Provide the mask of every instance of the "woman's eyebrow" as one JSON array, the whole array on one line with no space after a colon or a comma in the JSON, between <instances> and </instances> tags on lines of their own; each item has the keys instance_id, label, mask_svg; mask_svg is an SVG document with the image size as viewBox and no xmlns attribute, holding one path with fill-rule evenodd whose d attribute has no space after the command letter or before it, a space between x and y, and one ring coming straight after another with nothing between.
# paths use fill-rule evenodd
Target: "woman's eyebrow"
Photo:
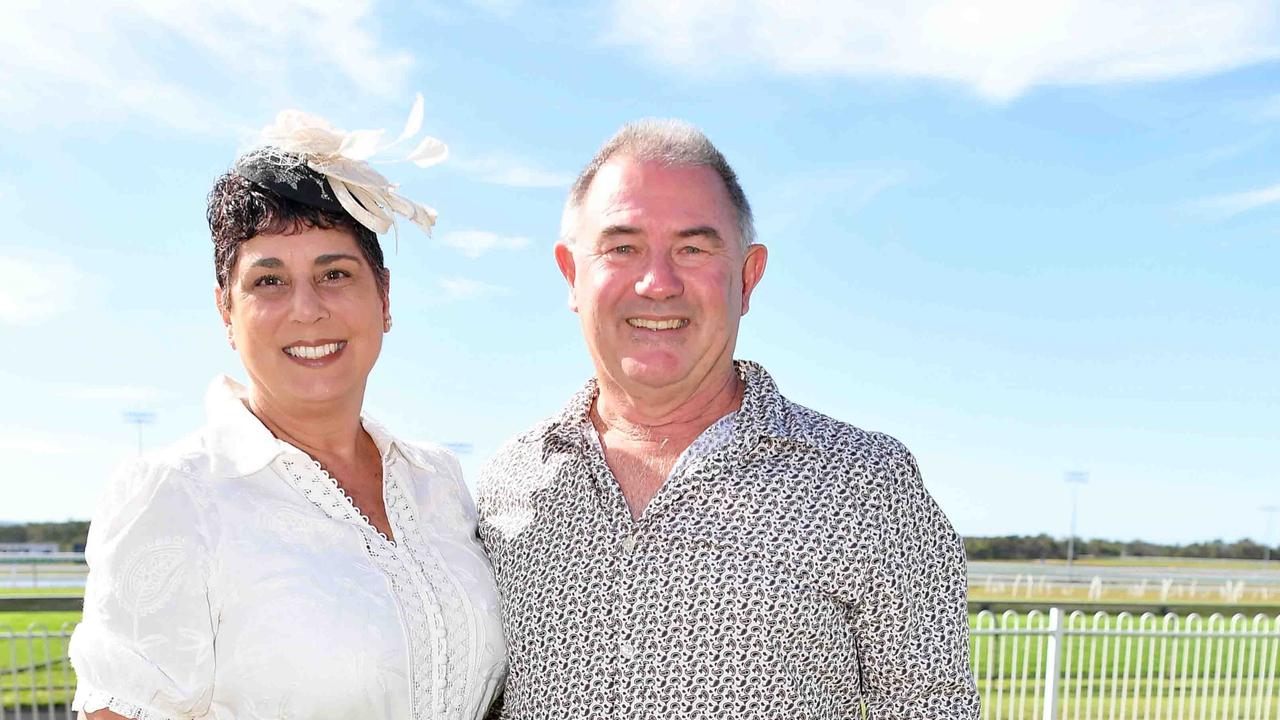
<instances>
[{"instance_id":1,"label":"woman's eyebrow","mask_svg":"<svg viewBox=\"0 0 1280 720\"><path fill-rule=\"evenodd\" d=\"M315 266L325 265L344 260L359 262L360 258L353 255L341 253L334 253L332 254L324 254L317 257L314 262Z\"/></svg>"}]
</instances>

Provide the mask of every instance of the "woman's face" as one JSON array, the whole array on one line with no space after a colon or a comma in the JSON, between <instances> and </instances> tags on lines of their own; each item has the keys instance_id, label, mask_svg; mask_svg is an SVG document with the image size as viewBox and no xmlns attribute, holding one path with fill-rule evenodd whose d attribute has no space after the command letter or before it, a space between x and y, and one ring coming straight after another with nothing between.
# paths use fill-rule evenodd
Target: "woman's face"
<instances>
[{"instance_id":1,"label":"woman's face","mask_svg":"<svg viewBox=\"0 0 1280 720\"><path fill-rule=\"evenodd\" d=\"M223 321L249 375L256 397L285 411L344 401L361 405L367 377L379 354L389 308L375 281L375 270L369 266L350 231L339 229L306 228L290 235L262 234L242 243L228 280L228 307L222 308Z\"/></svg>"}]
</instances>

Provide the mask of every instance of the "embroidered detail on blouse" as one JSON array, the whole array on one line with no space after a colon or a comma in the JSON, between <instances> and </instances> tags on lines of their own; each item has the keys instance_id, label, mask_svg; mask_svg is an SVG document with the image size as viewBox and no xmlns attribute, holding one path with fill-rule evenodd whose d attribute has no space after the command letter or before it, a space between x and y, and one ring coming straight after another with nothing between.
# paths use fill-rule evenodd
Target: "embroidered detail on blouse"
<instances>
[{"instance_id":1,"label":"embroidered detail on blouse","mask_svg":"<svg viewBox=\"0 0 1280 720\"><path fill-rule=\"evenodd\" d=\"M143 616L152 614L164 606L182 584L186 566L185 539L180 537L159 538L140 550L132 557L124 571L121 583L121 595L126 598L133 612Z\"/></svg>"}]
</instances>

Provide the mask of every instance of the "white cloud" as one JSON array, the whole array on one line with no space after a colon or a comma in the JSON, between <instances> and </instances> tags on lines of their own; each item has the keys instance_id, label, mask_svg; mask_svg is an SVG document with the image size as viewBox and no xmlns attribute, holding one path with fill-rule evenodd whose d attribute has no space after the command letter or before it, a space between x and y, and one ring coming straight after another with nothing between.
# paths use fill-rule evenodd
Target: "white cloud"
<instances>
[{"instance_id":1,"label":"white cloud","mask_svg":"<svg viewBox=\"0 0 1280 720\"><path fill-rule=\"evenodd\" d=\"M467 278L457 277L439 279L439 285L449 300L461 300L476 299L486 297L511 295L511 289Z\"/></svg>"},{"instance_id":2,"label":"white cloud","mask_svg":"<svg viewBox=\"0 0 1280 720\"><path fill-rule=\"evenodd\" d=\"M39 261L0 256L0 276L6 279L0 286L0 324L31 326L41 324L69 309L73 304L84 277L73 267L61 261Z\"/></svg>"},{"instance_id":3,"label":"white cloud","mask_svg":"<svg viewBox=\"0 0 1280 720\"><path fill-rule=\"evenodd\" d=\"M492 250L518 250L529 246L531 242L528 238L520 236L501 236L492 232L477 230L464 230L446 233L441 239L441 243L457 249L468 258L475 259Z\"/></svg>"},{"instance_id":4,"label":"white cloud","mask_svg":"<svg viewBox=\"0 0 1280 720\"><path fill-rule=\"evenodd\" d=\"M731 4L718 0L616 0L609 41L642 48L658 61L688 72L712 72L730 65L763 66L781 73L929 78L965 84L992 101L1007 101L1038 85L1109 83L1205 75L1280 57L1280 11L1272 0L994 0L788 0L748 0Z\"/></svg>"},{"instance_id":5,"label":"white cloud","mask_svg":"<svg viewBox=\"0 0 1280 720\"><path fill-rule=\"evenodd\" d=\"M288 97L292 86L327 88L359 97L387 97L400 93L412 59L407 52L390 49L370 30L371 4L368 0L289 0L266 3L255 0L121 0L98 3L41 3L20 1L0 3L0 77L5 77L1 113L15 124L23 122L42 127L141 119L182 130L225 133L238 127L237 114L246 111L261 125L253 99ZM200 89L209 87L220 91L206 94Z\"/></svg>"},{"instance_id":6,"label":"white cloud","mask_svg":"<svg viewBox=\"0 0 1280 720\"><path fill-rule=\"evenodd\" d=\"M560 188L569 186L575 180L575 175L546 170L521 158L501 153L491 153L473 157L451 157L450 164L467 174L487 183L517 187L540 188Z\"/></svg>"},{"instance_id":7,"label":"white cloud","mask_svg":"<svg viewBox=\"0 0 1280 720\"><path fill-rule=\"evenodd\" d=\"M1220 213L1228 217L1259 208L1280 203L1280 184L1269 187L1214 197L1206 199L1200 202L1201 207Z\"/></svg>"}]
</instances>

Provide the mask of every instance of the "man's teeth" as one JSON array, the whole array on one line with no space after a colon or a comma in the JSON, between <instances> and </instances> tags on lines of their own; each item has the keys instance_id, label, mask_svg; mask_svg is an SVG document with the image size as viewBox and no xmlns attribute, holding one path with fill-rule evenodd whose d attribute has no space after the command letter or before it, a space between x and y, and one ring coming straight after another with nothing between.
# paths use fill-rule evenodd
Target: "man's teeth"
<instances>
[{"instance_id":1,"label":"man's teeth","mask_svg":"<svg viewBox=\"0 0 1280 720\"><path fill-rule=\"evenodd\" d=\"M337 342L319 346L296 346L286 347L283 351L292 356L307 359L317 359L325 357L332 354L345 347L346 342Z\"/></svg>"},{"instance_id":2,"label":"man's teeth","mask_svg":"<svg viewBox=\"0 0 1280 720\"><path fill-rule=\"evenodd\" d=\"M651 320L639 318L629 318L627 321L632 327L653 330L665 330L682 328L688 324L688 319Z\"/></svg>"}]
</instances>

